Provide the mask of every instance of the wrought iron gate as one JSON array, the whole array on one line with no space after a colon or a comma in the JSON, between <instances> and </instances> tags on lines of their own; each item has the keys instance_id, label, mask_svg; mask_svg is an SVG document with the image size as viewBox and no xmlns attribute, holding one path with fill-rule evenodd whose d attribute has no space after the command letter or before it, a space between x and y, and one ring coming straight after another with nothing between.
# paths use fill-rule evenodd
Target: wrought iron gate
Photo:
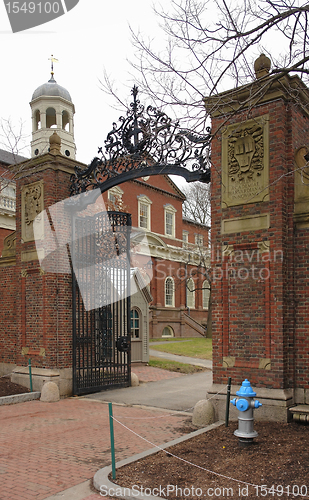
<instances>
[{"instance_id":1,"label":"wrought iron gate","mask_svg":"<svg viewBox=\"0 0 309 500\"><path fill-rule=\"evenodd\" d=\"M71 252L73 261L73 392L78 394L116 387L130 385L130 294L128 289L124 295L122 289L128 288L130 282L129 247L129 228L132 222L128 214L113 212L106 212L93 216L73 217L73 242ZM99 147L100 158L95 157L85 170L77 166L71 177L71 203L84 209L103 193L121 183L146 176L174 174L183 176L189 182L198 181L210 183L210 128L204 136L180 127L179 122L174 122L164 113L149 105L146 109L138 99L138 89L135 85L132 90L133 100L125 117L121 117L119 128L114 122L112 130L106 137L104 149ZM79 201L79 195L87 195Z\"/></svg>"},{"instance_id":2,"label":"wrought iron gate","mask_svg":"<svg viewBox=\"0 0 309 500\"><path fill-rule=\"evenodd\" d=\"M72 246L73 276L73 394L80 394L118 387L129 386L131 377L130 328L130 270L129 253L131 221L130 214L115 212L103 212L92 216L74 217L73 224L73 242Z\"/></svg>"}]
</instances>

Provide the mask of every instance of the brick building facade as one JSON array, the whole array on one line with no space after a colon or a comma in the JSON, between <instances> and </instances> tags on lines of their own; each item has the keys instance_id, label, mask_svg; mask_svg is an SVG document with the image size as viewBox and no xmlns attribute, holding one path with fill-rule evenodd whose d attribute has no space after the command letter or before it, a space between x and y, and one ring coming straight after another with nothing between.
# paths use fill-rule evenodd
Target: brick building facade
<instances>
[{"instance_id":1,"label":"brick building facade","mask_svg":"<svg viewBox=\"0 0 309 500\"><path fill-rule=\"evenodd\" d=\"M148 246L148 257L143 256L144 261L140 266L149 277L150 290L153 300L150 305L150 336L155 338L163 336L189 337L204 335L207 324L209 289L209 284L206 278L204 265L205 259L209 264L208 235L208 227L182 218L182 205L185 199L183 194L168 176L153 176L128 182L111 189L104 197L107 207L113 208L114 204L120 205L121 209L132 214L133 236L134 242L134 232L144 231ZM199 268L201 272L197 272L196 266L202 259L203 263Z\"/></svg>"}]
</instances>

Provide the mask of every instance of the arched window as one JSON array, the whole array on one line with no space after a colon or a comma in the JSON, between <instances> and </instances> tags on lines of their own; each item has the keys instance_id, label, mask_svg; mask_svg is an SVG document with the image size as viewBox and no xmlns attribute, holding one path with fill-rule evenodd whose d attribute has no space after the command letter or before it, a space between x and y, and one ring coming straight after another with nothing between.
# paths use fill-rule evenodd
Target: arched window
<instances>
[{"instance_id":1,"label":"arched window","mask_svg":"<svg viewBox=\"0 0 309 500\"><path fill-rule=\"evenodd\" d=\"M55 128L57 124L56 119L56 112L54 108L47 108L46 113L46 127L49 128Z\"/></svg>"},{"instance_id":2,"label":"arched window","mask_svg":"<svg viewBox=\"0 0 309 500\"><path fill-rule=\"evenodd\" d=\"M36 110L35 115L35 130L40 130L41 128L41 122L40 111L38 110Z\"/></svg>"},{"instance_id":3,"label":"arched window","mask_svg":"<svg viewBox=\"0 0 309 500\"><path fill-rule=\"evenodd\" d=\"M208 309L209 307L210 286L209 282L206 279L203 283L202 297L203 299L203 309Z\"/></svg>"},{"instance_id":4,"label":"arched window","mask_svg":"<svg viewBox=\"0 0 309 500\"><path fill-rule=\"evenodd\" d=\"M140 326L141 328L140 321L140 313L138 309L134 308L132 308L131 313L131 335L132 339L139 339L140 337Z\"/></svg>"},{"instance_id":5,"label":"arched window","mask_svg":"<svg viewBox=\"0 0 309 500\"><path fill-rule=\"evenodd\" d=\"M62 111L62 129L68 131L68 132L70 131L69 129L70 125L69 114L66 110Z\"/></svg>"},{"instance_id":6,"label":"arched window","mask_svg":"<svg viewBox=\"0 0 309 500\"><path fill-rule=\"evenodd\" d=\"M173 278L169 277L165 279L165 306L168 307L174 307L175 300L174 295L174 282Z\"/></svg>"},{"instance_id":7,"label":"arched window","mask_svg":"<svg viewBox=\"0 0 309 500\"><path fill-rule=\"evenodd\" d=\"M165 326L162 333L162 337L174 337L174 332L172 328L173 327L167 326Z\"/></svg>"},{"instance_id":8,"label":"arched window","mask_svg":"<svg viewBox=\"0 0 309 500\"><path fill-rule=\"evenodd\" d=\"M186 294L187 296L187 307L191 309L195 308L195 286L194 282L192 278L190 278L187 282Z\"/></svg>"}]
</instances>

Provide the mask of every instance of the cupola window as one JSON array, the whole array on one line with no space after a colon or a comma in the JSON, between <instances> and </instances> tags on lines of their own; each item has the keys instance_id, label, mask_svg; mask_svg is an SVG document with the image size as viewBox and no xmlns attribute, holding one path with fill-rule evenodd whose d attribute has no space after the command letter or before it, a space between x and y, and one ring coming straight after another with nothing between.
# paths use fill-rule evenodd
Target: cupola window
<instances>
[{"instance_id":1,"label":"cupola window","mask_svg":"<svg viewBox=\"0 0 309 500\"><path fill-rule=\"evenodd\" d=\"M47 128L54 128L57 126L56 119L56 112L54 108L47 108L46 113L46 124Z\"/></svg>"},{"instance_id":2,"label":"cupola window","mask_svg":"<svg viewBox=\"0 0 309 500\"><path fill-rule=\"evenodd\" d=\"M70 125L69 114L67 111L63 111L62 114L62 129L67 131L69 132Z\"/></svg>"},{"instance_id":3,"label":"cupola window","mask_svg":"<svg viewBox=\"0 0 309 500\"><path fill-rule=\"evenodd\" d=\"M35 130L40 130L41 128L41 122L40 111L38 110L36 110L35 115Z\"/></svg>"}]
</instances>

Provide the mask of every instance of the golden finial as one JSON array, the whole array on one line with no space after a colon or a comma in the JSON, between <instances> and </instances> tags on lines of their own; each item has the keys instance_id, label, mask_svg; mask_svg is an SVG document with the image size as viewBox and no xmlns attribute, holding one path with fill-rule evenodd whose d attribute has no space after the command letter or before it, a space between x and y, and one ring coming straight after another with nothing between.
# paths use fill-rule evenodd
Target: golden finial
<instances>
[{"instance_id":1,"label":"golden finial","mask_svg":"<svg viewBox=\"0 0 309 500\"><path fill-rule=\"evenodd\" d=\"M52 54L50 59L49 57L49 59L51 62L51 75L53 78L54 72L53 63L55 62L59 62L58 59L56 59Z\"/></svg>"}]
</instances>

